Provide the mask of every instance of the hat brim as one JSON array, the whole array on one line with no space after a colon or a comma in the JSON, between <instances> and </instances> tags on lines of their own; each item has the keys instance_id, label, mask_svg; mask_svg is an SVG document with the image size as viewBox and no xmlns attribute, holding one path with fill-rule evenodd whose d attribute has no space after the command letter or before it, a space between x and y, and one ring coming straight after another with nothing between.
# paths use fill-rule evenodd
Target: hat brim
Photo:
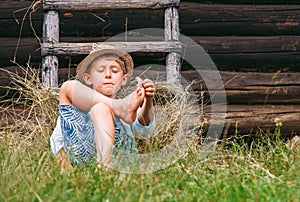
<instances>
[{"instance_id":1,"label":"hat brim","mask_svg":"<svg viewBox=\"0 0 300 202\"><path fill-rule=\"evenodd\" d=\"M77 79L83 83L85 83L83 77L84 73L86 73L86 71L89 65L97 58L103 55L110 54L112 54L117 56L123 60L125 65L124 69L127 71L123 73L126 74L128 74L130 76L132 75L134 66L133 60L131 56L126 52L118 49L113 48L109 48L107 49L102 49L91 53L79 63L76 69Z\"/></svg>"}]
</instances>

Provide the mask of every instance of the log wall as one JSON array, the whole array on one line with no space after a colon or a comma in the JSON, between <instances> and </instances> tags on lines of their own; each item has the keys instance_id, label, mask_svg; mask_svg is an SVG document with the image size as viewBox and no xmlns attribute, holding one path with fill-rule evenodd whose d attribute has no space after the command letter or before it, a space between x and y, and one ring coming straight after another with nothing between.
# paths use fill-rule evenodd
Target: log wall
<instances>
[{"instance_id":1,"label":"log wall","mask_svg":"<svg viewBox=\"0 0 300 202\"><path fill-rule=\"evenodd\" d=\"M283 134L300 133L300 116L299 112L300 98L300 1L266 0L261 1L249 0L215 0L211 1L199 0L196 1L181 1L179 5L180 25L180 32L200 44L212 58L219 70L225 86L228 105L228 110L226 122L230 132L235 131L234 127L238 121L240 134L255 133L259 128L275 129L274 119L277 117L283 120ZM99 42L104 41L115 35L128 30L128 37L138 41L142 36L129 30L141 28L163 28L163 21L164 13L163 9L154 10L145 8L136 10L128 9L123 9L116 11L108 9L94 10L89 12L64 10L60 12L60 42ZM0 67L15 71L19 69L11 61L15 61L22 65L27 63L38 69L41 65L41 59L40 40L42 40L42 28L43 16L41 5L36 4L32 10L32 0L18 1L5 0L0 2ZM59 56L59 81L61 82L74 75L76 66L84 56ZM165 58L165 53L142 53L133 55L136 66L152 63L164 64ZM205 84L187 63L183 63L182 70L182 76L189 81L196 80L200 81L192 87L196 92L205 89ZM6 74L0 71L0 86L8 85L9 81ZM5 91L1 89L0 94L4 95ZM214 93L218 95L217 88ZM208 92L205 97L209 99Z\"/></svg>"}]
</instances>

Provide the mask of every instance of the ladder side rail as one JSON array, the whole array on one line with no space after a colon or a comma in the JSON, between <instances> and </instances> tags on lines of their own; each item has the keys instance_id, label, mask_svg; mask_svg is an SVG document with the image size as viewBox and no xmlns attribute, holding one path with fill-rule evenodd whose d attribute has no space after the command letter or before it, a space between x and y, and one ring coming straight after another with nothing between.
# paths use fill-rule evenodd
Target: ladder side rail
<instances>
[{"instance_id":1,"label":"ladder side rail","mask_svg":"<svg viewBox=\"0 0 300 202\"><path fill-rule=\"evenodd\" d=\"M179 31L179 18L178 9L175 7L170 7L165 10L165 41L179 41L180 32ZM169 52L171 53L167 54L166 61L166 69L167 81L180 84L181 80L181 67L180 54L177 52Z\"/></svg>"},{"instance_id":2,"label":"ladder side rail","mask_svg":"<svg viewBox=\"0 0 300 202\"><path fill-rule=\"evenodd\" d=\"M43 33L43 43L51 43L51 44L60 42L59 41L59 15L57 11L52 10L44 12ZM49 55L49 54L42 57L42 82L45 88L46 87L57 87L58 85L58 57L54 55Z\"/></svg>"}]
</instances>

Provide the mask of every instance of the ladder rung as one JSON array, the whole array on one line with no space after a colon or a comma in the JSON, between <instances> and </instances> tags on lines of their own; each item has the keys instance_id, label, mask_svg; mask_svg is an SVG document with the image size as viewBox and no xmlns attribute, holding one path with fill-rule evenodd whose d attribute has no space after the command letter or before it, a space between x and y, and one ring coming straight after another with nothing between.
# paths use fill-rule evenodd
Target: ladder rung
<instances>
[{"instance_id":1,"label":"ladder rung","mask_svg":"<svg viewBox=\"0 0 300 202\"><path fill-rule=\"evenodd\" d=\"M162 41L158 41L152 42L102 42L103 44L107 44L113 46L118 49L128 52L180 52L182 47L181 42L175 41L167 41L169 42ZM88 54L91 50L93 45L100 44L98 43L46 43L42 43L41 46L41 52L42 56L49 55L79 55Z\"/></svg>"},{"instance_id":2,"label":"ladder rung","mask_svg":"<svg viewBox=\"0 0 300 202\"><path fill-rule=\"evenodd\" d=\"M179 4L180 0L113 0L115 1L107 0L43 0L43 9L50 10L48 9L69 10L86 10L109 9L138 9L142 8L147 9L153 9L164 8L172 6L179 6Z\"/></svg>"}]
</instances>

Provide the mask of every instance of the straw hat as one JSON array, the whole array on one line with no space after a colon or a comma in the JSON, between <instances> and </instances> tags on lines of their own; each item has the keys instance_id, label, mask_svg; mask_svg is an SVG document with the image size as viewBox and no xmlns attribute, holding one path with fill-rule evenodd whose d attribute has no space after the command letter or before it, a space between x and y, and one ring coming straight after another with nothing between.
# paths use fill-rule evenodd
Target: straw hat
<instances>
[{"instance_id":1,"label":"straw hat","mask_svg":"<svg viewBox=\"0 0 300 202\"><path fill-rule=\"evenodd\" d=\"M114 47L110 45L104 44L96 44L92 46L92 49L89 55L78 64L76 71L77 75L77 79L83 83L85 83L83 77L84 74L89 65L98 57L105 54L113 54L119 57L123 60L125 65L124 69L124 73L129 75L131 77L134 66L132 58L127 52L117 49Z\"/></svg>"}]
</instances>

